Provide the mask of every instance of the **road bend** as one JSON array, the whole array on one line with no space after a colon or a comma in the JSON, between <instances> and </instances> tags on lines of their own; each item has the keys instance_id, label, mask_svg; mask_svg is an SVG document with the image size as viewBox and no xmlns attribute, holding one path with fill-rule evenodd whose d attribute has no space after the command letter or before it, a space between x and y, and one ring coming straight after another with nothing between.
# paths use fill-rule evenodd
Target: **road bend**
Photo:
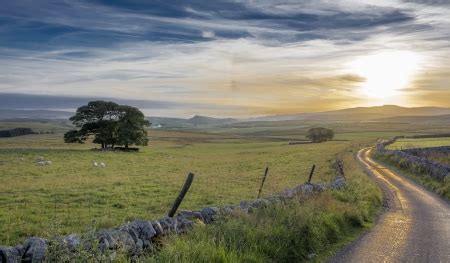
<instances>
[{"instance_id":1,"label":"road bend","mask_svg":"<svg viewBox=\"0 0 450 263\"><path fill-rule=\"evenodd\" d=\"M373 177L382 189L385 195L387 208L370 231L338 253L330 262L450 262L450 203L434 193L427 190L401 175L385 167L373 160L370 156L371 149L367 148L358 152L358 160L365 168L369 175Z\"/></svg>"}]
</instances>

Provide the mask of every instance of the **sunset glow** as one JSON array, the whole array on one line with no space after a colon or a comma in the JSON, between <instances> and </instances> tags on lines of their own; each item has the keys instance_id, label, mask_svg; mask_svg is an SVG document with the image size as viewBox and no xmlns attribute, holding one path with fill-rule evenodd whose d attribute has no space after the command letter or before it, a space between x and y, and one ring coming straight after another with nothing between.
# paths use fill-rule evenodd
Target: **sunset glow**
<instances>
[{"instance_id":1,"label":"sunset glow","mask_svg":"<svg viewBox=\"0 0 450 263\"><path fill-rule=\"evenodd\" d=\"M143 111L150 115L187 117L199 114L227 117L257 116L270 114L333 110L347 107L392 104L404 106L450 106L450 46L448 41L450 33L450 5L439 2L390 0L382 1L325 0L307 1L196 1L130 1L26 1L20 1L6 1L0 5L0 17L4 19L0 41L0 94L9 94L81 98L90 97L149 101ZM40 108L57 107L44 103Z\"/></svg>"},{"instance_id":2,"label":"sunset glow","mask_svg":"<svg viewBox=\"0 0 450 263\"><path fill-rule=\"evenodd\" d=\"M422 58L416 53L409 51L401 51L395 50L393 51L389 51L381 52L366 56L362 56L351 63L351 70L356 74L364 78L366 80L360 84L362 95L374 98L386 98L401 95L402 91L410 87L412 81L420 69L420 63L422 62Z\"/></svg>"}]
</instances>

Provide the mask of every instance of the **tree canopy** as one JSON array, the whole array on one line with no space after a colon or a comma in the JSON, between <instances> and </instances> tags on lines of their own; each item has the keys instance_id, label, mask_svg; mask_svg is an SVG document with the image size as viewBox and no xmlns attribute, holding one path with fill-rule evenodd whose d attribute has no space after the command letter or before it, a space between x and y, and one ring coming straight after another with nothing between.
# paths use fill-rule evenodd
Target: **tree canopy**
<instances>
[{"instance_id":1,"label":"tree canopy","mask_svg":"<svg viewBox=\"0 0 450 263\"><path fill-rule=\"evenodd\" d=\"M68 131L64 136L65 143L84 143L92 134L94 137L93 143L101 144L101 148L113 147L116 145L124 145L126 150L131 145L142 145L144 146L148 144L147 132L145 128L151 124L145 119L144 115L139 109L125 105L120 105L116 103L98 100L89 102L87 105L79 107L75 115L70 118L71 122L79 129Z\"/></svg>"},{"instance_id":2,"label":"tree canopy","mask_svg":"<svg viewBox=\"0 0 450 263\"><path fill-rule=\"evenodd\" d=\"M333 139L334 135L334 131L331 129L320 127L316 127L308 130L306 137L315 143L324 142Z\"/></svg>"}]
</instances>

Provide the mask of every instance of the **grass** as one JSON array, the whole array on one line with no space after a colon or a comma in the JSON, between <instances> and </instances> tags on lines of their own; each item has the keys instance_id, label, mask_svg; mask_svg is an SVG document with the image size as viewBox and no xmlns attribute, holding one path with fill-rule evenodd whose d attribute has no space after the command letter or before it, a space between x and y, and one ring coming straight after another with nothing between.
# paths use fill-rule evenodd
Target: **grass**
<instances>
[{"instance_id":1,"label":"grass","mask_svg":"<svg viewBox=\"0 0 450 263\"><path fill-rule=\"evenodd\" d=\"M375 158L380 161L391 169L395 170L399 170L400 173L407 176L416 182L420 184L442 196L450 200L450 179L448 176L442 181L437 180L426 174L424 174L410 168L407 168L401 165L403 163L399 157L395 156L375 155Z\"/></svg>"},{"instance_id":2,"label":"grass","mask_svg":"<svg viewBox=\"0 0 450 263\"><path fill-rule=\"evenodd\" d=\"M396 167L401 170L402 173L431 190L449 199L450 199L450 181L448 177L442 181L436 180L428 175L412 169L400 166L402 162L399 157L393 156L386 156L380 155L375 157L392 168ZM450 146L450 138L444 138L424 138L414 139L408 138L400 139L386 148L390 149L396 149L423 148L427 147ZM426 158L431 161L444 164L450 165L450 158L447 153L439 152L428 153L419 157Z\"/></svg>"},{"instance_id":3,"label":"grass","mask_svg":"<svg viewBox=\"0 0 450 263\"><path fill-rule=\"evenodd\" d=\"M450 146L450 137L444 138L446 137L442 138L423 138L415 139L409 138L399 139L394 143L388 146L387 149L396 150L412 148L438 147L439 146Z\"/></svg>"},{"instance_id":4,"label":"grass","mask_svg":"<svg viewBox=\"0 0 450 263\"><path fill-rule=\"evenodd\" d=\"M42 133L51 132L63 132L74 127L68 122L70 121L66 121L60 120L62 121L40 120L41 121L22 120L18 119L17 121L0 121L0 130L4 130L16 128L21 127L32 128L36 132L44 132Z\"/></svg>"},{"instance_id":5,"label":"grass","mask_svg":"<svg viewBox=\"0 0 450 263\"><path fill-rule=\"evenodd\" d=\"M195 173L194 183L180 209L195 209L207 206L237 203L243 199L255 199L265 166L270 167L263 193L268 194L305 182L312 164L317 164L313 181L329 181L335 176L330 166L337 156L344 158L349 184L345 191L327 192L308 201L300 199L271 210L263 210L251 215L241 215L211 226L196 226L197 230L179 240L169 237L163 241L165 245L160 255L143 259L151 261L218 261L222 262L304 260L311 254L319 254L313 260L322 260L341 247L363 230L370 226L381 201L380 191L361 170L352 157L356 150L371 145L376 138L424 132L428 129L441 131L442 127L409 127L404 131L394 127L385 128L370 124L330 124L336 132L336 141L319 144L288 145L287 141L304 139L304 132L308 129L301 124L294 123L285 129L257 127L242 130L238 127L206 129L194 131L182 130L151 130L151 144L137 153L103 152L88 150L96 146L91 144L79 145L69 145L62 143L62 133L23 136L14 138L0 139L0 245L13 245L32 235L47 237L76 232L83 232L87 229L113 226L135 218L154 219L165 214L176 196L188 172ZM39 167L33 161L39 156L52 161L52 165ZM106 163L106 169L95 168L90 164L92 160Z\"/></svg>"},{"instance_id":6,"label":"grass","mask_svg":"<svg viewBox=\"0 0 450 263\"><path fill-rule=\"evenodd\" d=\"M166 213L177 194L188 172L192 171L195 175L194 184L181 209L194 209L206 206L238 202L243 199L252 199L256 196L262 175L266 166L270 167L269 175L265 183L264 193L273 193L305 181L312 163L317 165L315 181L330 181L332 174L328 164L351 143L347 141L340 141L316 144L288 146L286 142L254 138L248 139L229 136L185 132L159 131L152 133L154 137L149 147L145 147L138 153L102 152L88 150L94 145L69 145L62 143L62 134L48 135L32 135L0 140L0 183L1 187L0 234L0 244L14 244L30 236L36 235L45 237L55 233L64 234L83 231L85 227L93 224L97 227L108 227L136 218L158 218ZM40 156L52 161L51 166L37 166L33 161ZM107 163L105 169L92 167L91 160Z\"/></svg>"},{"instance_id":7,"label":"grass","mask_svg":"<svg viewBox=\"0 0 450 263\"><path fill-rule=\"evenodd\" d=\"M347 189L341 191L328 191L309 199L299 198L280 205L276 205L259 210L252 214L236 214L234 217L222 220L215 224L206 226L198 225L194 231L182 237L169 237L163 240L162 250L158 254L142 259L143 262L287 262L324 261L337 250L346 244L363 230L371 226L381 204L381 192L359 168L350 152L343 155L348 183Z\"/></svg>"}]
</instances>

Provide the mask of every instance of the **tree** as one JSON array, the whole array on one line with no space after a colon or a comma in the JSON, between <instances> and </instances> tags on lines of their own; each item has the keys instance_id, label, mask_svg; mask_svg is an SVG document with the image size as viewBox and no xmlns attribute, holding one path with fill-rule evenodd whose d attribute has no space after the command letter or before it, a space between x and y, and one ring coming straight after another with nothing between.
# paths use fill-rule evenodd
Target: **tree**
<instances>
[{"instance_id":1,"label":"tree","mask_svg":"<svg viewBox=\"0 0 450 263\"><path fill-rule=\"evenodd\" d=\"M84 138L86 137L78 131L76 130L70 130L64 134L64 141L67 143L82 143L88 138Z\"/></svg>"},{"instance_id":2,"label":"tree","mask_svg":"<svg viewBox=\"0 0 450 263\"><path fill-rule=\"evenodd\" d=\"M150 124L145 118L143 113L138 109L133 107L127 106L120 106L120 110L121 114L120 118L118 122L117 135L117 143L120 145L124 145L127 150L130 144L140 145L144 146L148 145L147 131L145 129L146 126L150 126Z\"/></svg>"},{"instance_id":3,"label":"tree","mask_svg":"<svg viewBox=\"0 0 450 263\"><path fill-rule=\"evenodd\" d=\"M333 139L334 135L334 131L331 129L320 127L315 127L317 128L312 128L308 130L306 137L312 141L314 143L324 142L329 140Z\"/></svg>"},{"instance_id":4,"label":"tree","mask_svg":"<svg viewBox=\"0 0 450 263\"><path fill-rule=\"evenodd\" d=\"M92 135L94 135L94 143L101 144L102 148L113 147L116 145L125 145L125 148L132 144L141 145L148 145L147 133L144 127L150 125L145 119L143 113L138 109L133 107L122 105L113 102L99 101L90 101L87 105L78 108L76 114L70 119L79 130L71 130L64 135L64 139L66 143L83 143Z\"/></svg>"},{"instance_id":5,"label":"tree","mask_svg":"<svg viewBox=\"0 0 450 263\"><path fill-rule=\"evenodd\" d=\"M90 135L94 135L95 137L93 141L95 143L101 144L101 148L105 148L109 145L114 146L115 142L115 134L119 112L118 110L119 106L117 103L98 100L96 101L91 101L86 105L78 108L76 114L72 117L70 119L76 127L81 129L77 131L70 131L65 134L65 143L72 143L76 142L80 143L84 143Z\"/></svg>"}]
</instances>

